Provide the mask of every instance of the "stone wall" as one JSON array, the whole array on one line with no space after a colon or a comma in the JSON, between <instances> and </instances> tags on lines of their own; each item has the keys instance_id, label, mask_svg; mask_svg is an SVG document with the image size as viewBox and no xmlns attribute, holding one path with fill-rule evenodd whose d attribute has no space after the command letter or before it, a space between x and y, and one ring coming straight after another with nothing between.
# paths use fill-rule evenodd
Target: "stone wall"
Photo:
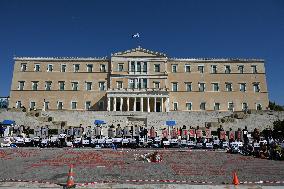
<instances>
[{"instance_id":1,"label":"stone wall","mask_svg":"<svg viewBox=\"0 0 284 189\"><path fill-rule=\"evenodd\" d=\"M33 112L35 113L8 110L0 110L0 121L7 119L15 120L17 124L21 124L33 127L39 125L39 126L46 125L56 128L62 124L64 126L79 126L81 123L83 126L94 125L94 119L104 120L109 125L115 125L119 124L123 127L127 125L131 125L138 124L132 118L142 119L147 118L147 128L153 126L157 128L164 126L167 120L176 120L177 124L177 127L182 127L183 125L196 127L197 126L204 127L208 124L212 126L214 131L218 128L220 124L226 129L233 128L234 130L248 126L249 130L256 128L262 129L268 127L272 127L275 120L279 119L284 120L284 112L263 111L259 112L254 112L250 114L240 115L235 115L230 112L167 112L146 113L136 112L117 112L73 111L57 111Z\"/></svg>"}]
</instances>

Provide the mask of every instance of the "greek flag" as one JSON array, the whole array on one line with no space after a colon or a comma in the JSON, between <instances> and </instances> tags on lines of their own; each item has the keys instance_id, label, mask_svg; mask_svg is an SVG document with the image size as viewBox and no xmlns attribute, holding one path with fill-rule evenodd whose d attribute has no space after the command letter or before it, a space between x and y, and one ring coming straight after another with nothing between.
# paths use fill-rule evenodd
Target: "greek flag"
<instances>
[{"instance_id":1,"label":"greek flag","mask_svg":"<svg viewBox=\"0 0 284 189\"><path fill-rule=\"evenodd\" d=\"M140 37L139 33L135 33L137 34L133 34L132 37L133 38L139 38Z\"/></svg>"}]
</instances>

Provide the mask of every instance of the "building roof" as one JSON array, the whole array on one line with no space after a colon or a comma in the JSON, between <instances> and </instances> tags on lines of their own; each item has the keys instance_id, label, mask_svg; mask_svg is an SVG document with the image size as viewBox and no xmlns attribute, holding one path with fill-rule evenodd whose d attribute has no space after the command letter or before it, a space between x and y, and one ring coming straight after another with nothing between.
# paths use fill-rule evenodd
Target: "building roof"
<instances>
[{"instance_id":1,"label":"building roof","mask_svg":"<svg viewBox=\"0 0 284 189\"><path fill-rule=\"evenodd\" d=\"M102 60L108 60L107 57L14 57L14 60L29 60L46 61L51 61L56 60L65 61L63 60L70 61L85 61Z\"/></svg>"}]
</instances>

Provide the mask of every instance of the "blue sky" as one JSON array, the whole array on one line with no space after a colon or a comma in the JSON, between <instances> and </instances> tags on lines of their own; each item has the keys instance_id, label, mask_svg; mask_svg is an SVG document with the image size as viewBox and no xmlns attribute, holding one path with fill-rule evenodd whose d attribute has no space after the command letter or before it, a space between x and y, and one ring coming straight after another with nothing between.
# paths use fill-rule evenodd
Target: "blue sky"
<instances>
[{"instance_id":1,"label":"blue sky","mask_svg":"<svg viewBox=\"0 0 284 189\"><path fill-rule=\"evenodd\" d=\"M275 101L280 104L284 105L284 87L283 83L284 57L284 0L269 0L265 1L259 0L215 0L170 0L142 0L138 1L132 0L103 0L99 1L83 0L39 0L18 0L0 0L0 60L1 66L0 71L1 83L0 96L9 96L13 67L13 56L110 56L111 53L136 47L138 44L145 48L166 53L171 57L205 57L262 58L266 60L266 69L270 100ZM139 40L132 40L130 35L137 32L141 34Z\"/></svg>"}]
</instances>

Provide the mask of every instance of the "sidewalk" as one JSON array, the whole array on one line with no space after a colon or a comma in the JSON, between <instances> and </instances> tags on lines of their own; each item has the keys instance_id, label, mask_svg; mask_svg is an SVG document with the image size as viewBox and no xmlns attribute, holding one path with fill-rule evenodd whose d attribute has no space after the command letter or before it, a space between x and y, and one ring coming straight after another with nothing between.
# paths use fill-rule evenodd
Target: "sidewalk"
<instances>
[{"instance_id":1,"label":"sidewalk","mask_svg":"<svg viewBox=\"0 0 284 189\"><path fill-rule=\"evenodd\" d=\"M94 189L95 188L105 189L112 188L116 188L118 189L125 188L132 189L130 188L146 189L144 188L151 189L236 189L273 189L279 189L284 187L282 186L272 186L250 185L240 185L236 186L232 185L199 185L177 184L142 184L144 185L138 184L103 184L98 184L83 186L76 186L76 188ZM56 189L61 189L64 187L54 184L30 183L26 182L25 182L0 182L0 189L10 189L31 188L37 188Z\"/></svg>"}]
</instances>

